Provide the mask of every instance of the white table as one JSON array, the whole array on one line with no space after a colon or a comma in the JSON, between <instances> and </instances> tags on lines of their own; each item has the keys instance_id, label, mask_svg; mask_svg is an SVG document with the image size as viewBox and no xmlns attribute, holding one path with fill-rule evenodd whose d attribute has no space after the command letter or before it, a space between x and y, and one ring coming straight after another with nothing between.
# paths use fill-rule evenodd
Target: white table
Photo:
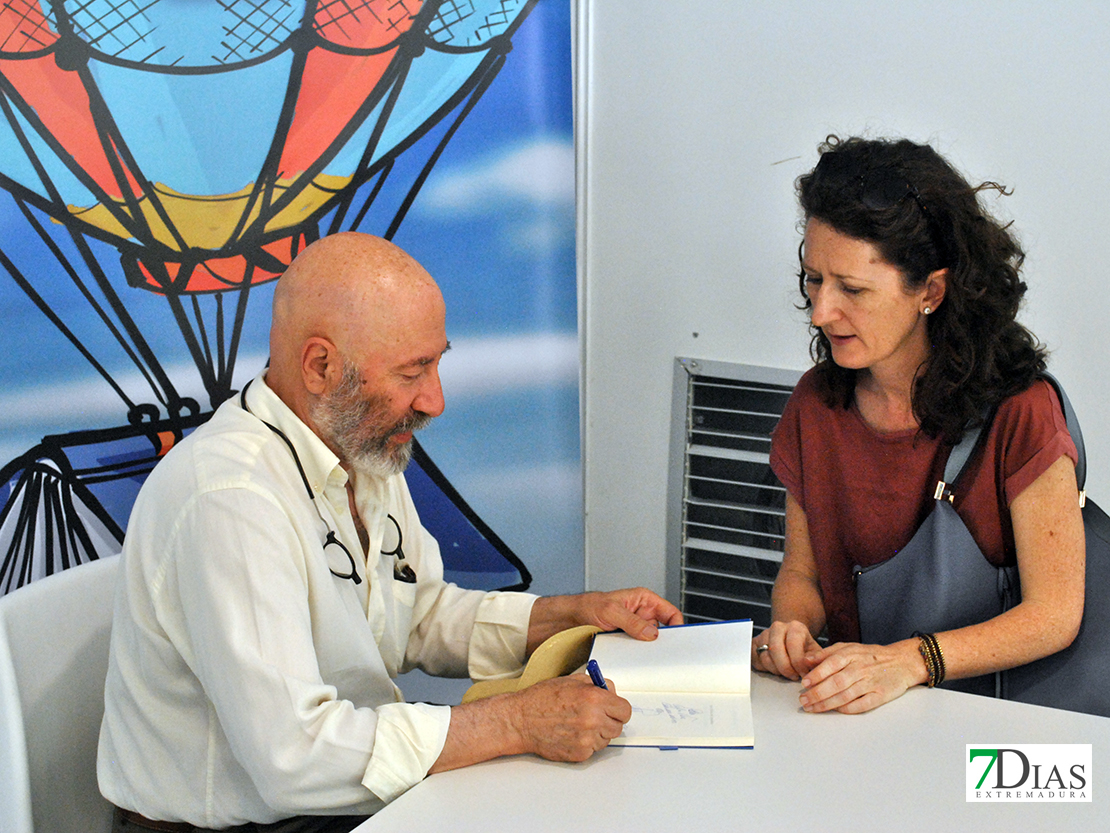
<instances>
[{"instance_id":1,"label":"white table","mask_svg":"<svg viewBox=\"0 0 1110 833\"><path fill-rule=\"evenodd\" d=\"M913 689L898 700L864 715L806 714L797 707L798 684L753 674L754 750L724 750L607 748L583 764L557 764L531 756L515 756L429 777L358 828L358 833L464 831L603 831L607 833L666 831L852 831L941 831L947 833L1006 831L1110 831L1110 719L939 690ZM1093 745L1092 803L967 803L965 799L965 744L1002 745L1030 743L1089 743Z\"/></svg>"}]
</instances>

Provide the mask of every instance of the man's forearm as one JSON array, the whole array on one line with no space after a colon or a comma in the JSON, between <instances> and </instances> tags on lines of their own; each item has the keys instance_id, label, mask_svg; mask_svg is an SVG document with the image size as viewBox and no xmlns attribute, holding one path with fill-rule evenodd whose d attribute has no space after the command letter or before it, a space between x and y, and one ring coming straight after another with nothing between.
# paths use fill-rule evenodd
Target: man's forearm
<instances>
[{"instance_id":1,"label":"man's forearm","mask_svg":"<svg viewBox=\"0 0 1110 833\"><path fill-rule=\"evenodd\" d=\"M584 597L573 595L542 597L537 599L532 608L529 623L525 655L530 656L546 639L561 631L587 623L582 615Z\"/></svg>"},{"instance_id":2,"label":"man's forearm","mask_svg":"<svg viewBox=\"0 0 1110 833\"><path fill-rule=\"evenodd\" d=\"M521 729L522 717L519 698L509 695L501 695L473 702L465 705L452 707L450 727L442 752L428 773L451 770L505 755L518 754L529 751L525 746Z\"/></svg>"},{"instance_id":3,"label":"man's forearm","mask_svg":"<svg viewBox=\"0 0 1110 833\"><path fill-rule=\"evenodd\" d=\"M522 691L488 698L452 708L450 725L444 747L430 772L438 772L465 766L504 755L534 753L551 760L564 761L582 761L620 734L624 724L631 717L631 706L613 691L596 687L585 675L576 674L541 682Z\"/></svg>"}]
</instances>

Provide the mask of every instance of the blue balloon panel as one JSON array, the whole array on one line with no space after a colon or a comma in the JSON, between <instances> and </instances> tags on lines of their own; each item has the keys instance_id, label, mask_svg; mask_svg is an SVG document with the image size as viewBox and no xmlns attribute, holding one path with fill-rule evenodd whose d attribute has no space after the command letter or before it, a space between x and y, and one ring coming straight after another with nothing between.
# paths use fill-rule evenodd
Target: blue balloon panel
<instances>
[{"instance_id":1,"label":"blue balloon panel","mask_svg":"<svg viewBox=\"0 0 1110 833\"><path fill-rule=\"evenodd\" d=\"M0 468L0 592L38 576L117 551L136 490L162 453L230 395L252 289L277 279L300 250L322 234L353 228L392 237L445 147L506 60L512 37L537 0L351 0L341 3L302 3L285 0L83 0L0 3L0 189L0 209L17 227L0 240L0 262L27 309L34 309L119 413L112 428L66 426ZM530 579L527 569L475 513L421 450L410 477L422 517L440 540L448 575L471 587L524 587ZM193 399L199 381L206 401Z\"/></svg>"}]
</instances>

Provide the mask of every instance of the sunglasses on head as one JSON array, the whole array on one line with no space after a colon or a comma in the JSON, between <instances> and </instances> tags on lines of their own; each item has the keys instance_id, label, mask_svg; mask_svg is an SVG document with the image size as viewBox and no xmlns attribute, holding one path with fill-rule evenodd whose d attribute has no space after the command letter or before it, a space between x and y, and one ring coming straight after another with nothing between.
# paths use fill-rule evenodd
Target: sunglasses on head
<instances>
[{"instance_id":1,"label":"sunglasses on head","mask_svg":"<svg viewBox=\"0 0 1110 833\"><path fill-rule=\"evenodd\" d=\"M859 197L864 206L871 210L886 210L894 207L911 195L924 214L930 214L917 188L895 169L886 167L861 172L859 163L843 153L830 151L822 154L813 174L820 180L849 185L854 179L859 187Z\"/></svg>"},{"instance_id":2,"label":"sunglasses on head","mask_svg":"<svg viewBox=\"0 0 1110 833\"><path fill-rule=\"evenodd\" d=\"M860 200L867 209L879 211L895 207L908 197L912 197L925 219L933 244L942 264L948 263L948 250L945 239L936 220L916 187L908 180L896 171L889 168L880 168L866 173L860 176Z\"/></svg>"},{"instance_id":3,"label":"sunglasses on head","mask_svg":"<svg viewBox=\"0 0 1110 833\"><path fill-rule=\"evenodd\" d=\"M815 184L826 183L831 186L850 186L853 182L858 185L860 202L870 211L884 211L895 207L911 196L925 219L938 254L943 261L947 262L947 248L937 222L915 185L895 169L888 167L873 169L860 173L860 165L845 154L831 151L822 154L814 171Z\"/></svg>"}]
</instances>

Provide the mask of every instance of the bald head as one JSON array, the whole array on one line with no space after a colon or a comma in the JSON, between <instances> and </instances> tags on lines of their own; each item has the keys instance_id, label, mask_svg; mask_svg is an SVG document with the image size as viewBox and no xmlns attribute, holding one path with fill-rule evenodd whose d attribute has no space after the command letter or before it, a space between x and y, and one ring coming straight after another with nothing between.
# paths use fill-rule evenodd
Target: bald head
<instances>
[{"instance_id":1,"label":"bald head","mask_svg":"<svg viewBox=\"0 0 1110 833\"><path fill-rule=\"evenodd\" d=\"M364 233L346 232L322 238L302 251L278 282L274 297L267 384L304 420L310 398L326 393L338 378L344 360L362 369L437 358L445 349L443 297L431 276L409 255L390 242Z\"/></svg>"}]
</instances>

